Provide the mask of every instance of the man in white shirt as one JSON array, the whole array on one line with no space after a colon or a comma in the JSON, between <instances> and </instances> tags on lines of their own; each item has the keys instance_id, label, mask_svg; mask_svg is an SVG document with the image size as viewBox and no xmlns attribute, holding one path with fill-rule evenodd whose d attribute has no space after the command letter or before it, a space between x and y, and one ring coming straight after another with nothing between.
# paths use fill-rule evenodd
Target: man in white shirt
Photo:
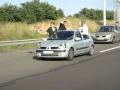
<instances>
[{"instance_id":1,"label":"man in white shirt","mask_svg":"<svg viewBox=\"0 0 120 90\"><path fill-rule=\"evenodd\" d=\"M90 34L88 32L88 26L84 23L86 22L82 21L81 26L80 25L79 30L81 30L82 34L88 34L86 35Z\"/></svg>"}]
</instances>

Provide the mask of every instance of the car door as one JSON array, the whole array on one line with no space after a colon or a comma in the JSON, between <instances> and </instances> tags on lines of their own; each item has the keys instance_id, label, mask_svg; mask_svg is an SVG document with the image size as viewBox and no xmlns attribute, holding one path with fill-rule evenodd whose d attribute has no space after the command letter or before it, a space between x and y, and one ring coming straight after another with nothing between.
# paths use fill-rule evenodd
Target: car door
<instances>
[{"instance_id":1,"label":"car door","mask_svg":"<svg viewBox=\"0 0 120 90\"><path fill-rule=\"evenodd\" d=\"M89 51L89 48L91 43L90 36L85 34L81 35L83 36L84 47L84 51L87 52Z\"/></svg>"},{"instance_id":2,"label":"car door","mask_svg":"<svg viewBox=\"0 0 120 90\"><path fill-rule=\"evenodd\" d=\"M75 55L77 55L83 53L84 53L84 45L83 40L79 31L78 30L75 34L74 41L74 47L75 51L74 49L75 53L74 51Z\"/></svg>"}]
</instances>

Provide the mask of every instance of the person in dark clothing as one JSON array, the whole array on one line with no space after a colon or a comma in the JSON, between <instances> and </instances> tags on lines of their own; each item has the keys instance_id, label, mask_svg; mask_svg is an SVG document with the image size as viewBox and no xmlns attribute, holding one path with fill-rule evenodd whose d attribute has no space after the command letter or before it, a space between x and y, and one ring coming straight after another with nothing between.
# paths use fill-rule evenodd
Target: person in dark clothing
<instances>
[{"instance_id":1,"label":"person in dark clothing","mask_svg":"<svg viewBox=\"0 0 120 90\"><path fill-rule=\"evenodd\" d=\"M55 23L53 22L51 22L50 26L47 30L48 34L49 32L49 37L50 37L57 32L57 27L55 27Z\"/></svg>"},{"instance_id":2,"label":"person in dark clothing","mask_svg":"<svg viewBox=\"0 0 120 90\"><path fill-rule=\"evenodd\" d=\"M67 30L66 26L67 22L68 21L61 21L60 23L59 30Z\"/></svg>"},{"instance_id":3,"label":"person in dark clothing","mask_svg":"<svg viewBox=\"0 0 120 90\"><path fill-rule=\"evenodd\" d=\"M46 32L40 34L47 34L48 32L49 36L50 37L56 33L57 31L57 27L55 27L55 23L53 21L52 23L51 21L50 26L47 30Z\"/></svg>"}]
</instances>

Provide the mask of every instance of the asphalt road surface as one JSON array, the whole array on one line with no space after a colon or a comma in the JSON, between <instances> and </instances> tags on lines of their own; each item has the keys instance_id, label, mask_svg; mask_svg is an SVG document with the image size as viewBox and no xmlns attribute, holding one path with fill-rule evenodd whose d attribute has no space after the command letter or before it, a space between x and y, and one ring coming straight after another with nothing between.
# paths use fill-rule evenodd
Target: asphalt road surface
<instances>
[{"instance_id":1,"label":"asphalt road surface","mask_svg":"<svg viewBox=\"0 0 120 90\"><path fill-rule=\"evenodd\" d=\"M4 53L0 53L0 90L120 90L120 43L118 42L114 44L95 44L95 54L92 56L83 55L76 57L75 57L73 61L59 60L37 60L35 56L35 49L28 50L24 50L12 52Z\"/></svg>"}]
</instances>

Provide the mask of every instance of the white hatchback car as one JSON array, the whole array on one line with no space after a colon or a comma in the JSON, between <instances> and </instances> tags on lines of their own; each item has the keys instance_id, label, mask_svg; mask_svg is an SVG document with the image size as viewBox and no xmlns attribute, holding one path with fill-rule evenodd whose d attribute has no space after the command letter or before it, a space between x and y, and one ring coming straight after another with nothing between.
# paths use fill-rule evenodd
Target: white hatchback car
<instances>
[{"instance_id":1,"label":"white hatchback car","mask_svg":"<svg viewBox=\"0 0 120 90\"><path fill-rule=\"evenodd\" d=\"M90 35L82 35L79 30L60 30L51 37L46 40L48 41L44 41L40 43L39 44L36 50L36 54L38 58L66 58L68 60L72 60L74 56L76 56L82 54L86 54L93 55L94 51L94 44L93 40Z\"/></svg>"}]
</instances>

